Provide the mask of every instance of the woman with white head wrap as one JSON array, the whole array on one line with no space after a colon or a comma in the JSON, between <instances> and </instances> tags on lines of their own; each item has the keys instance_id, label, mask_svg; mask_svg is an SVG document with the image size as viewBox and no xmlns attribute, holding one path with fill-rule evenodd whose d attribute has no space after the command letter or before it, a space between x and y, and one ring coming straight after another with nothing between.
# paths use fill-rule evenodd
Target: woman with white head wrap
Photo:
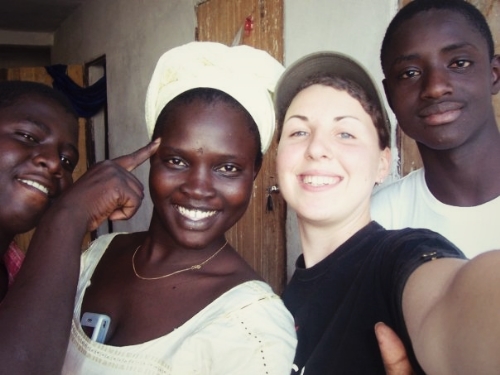
<instances>
[{"instance_id":1,"label":"woman with white head wrap","mask_svg":"<svg viewBox=\"0 0 500 375\"><path fill-rule=\"evenodd\" d=\"M159 60L147 92L146 105L146 122L149 135L162 140L157 152L152 157L149 183L154 209L148 232L101 236L83 255L70 342L63 374L290 374L296 342L293 320L281 301L225 240L224 233L245 213L252 191L253 181L259 171L262 154L268 148L274 132L275 118L271 93L283 67L265 52L246 46L230 47L210 42L194 42L168 51ZM79 322L84 312L104 313L112 319L103 343L93 342Z\"/></svg>"}]
</instances>

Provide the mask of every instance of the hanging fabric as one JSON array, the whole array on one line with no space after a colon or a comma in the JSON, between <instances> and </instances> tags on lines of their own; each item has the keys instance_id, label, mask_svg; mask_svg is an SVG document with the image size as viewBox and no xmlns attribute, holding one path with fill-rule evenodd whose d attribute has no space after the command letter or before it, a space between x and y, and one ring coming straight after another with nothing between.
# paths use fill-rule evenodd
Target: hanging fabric
<instances>
[{"instance_id":1,"label":"hanging fabric","mask_svg":"<svg viewBox=\"0 0 500 375\"><path fill-rule=\"evenodd\" d=\"M88 87L82 87L73 81L67 74L67 65L58 64L56 65L46 66L45 68L47 72L53 79L53 88L64 93L72 103L75 110L80 117L88 118L94 116L105 104L107 99L106 86L106 74L92 85Z\"/></svg>"}]
</instances>

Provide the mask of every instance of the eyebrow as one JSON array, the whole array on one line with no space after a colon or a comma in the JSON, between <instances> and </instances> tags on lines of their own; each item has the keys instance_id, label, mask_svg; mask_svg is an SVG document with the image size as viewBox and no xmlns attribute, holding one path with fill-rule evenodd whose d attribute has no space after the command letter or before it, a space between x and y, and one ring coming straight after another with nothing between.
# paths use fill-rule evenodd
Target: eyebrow
<instances>
[{"instance_id":1,"label":"eyebrow","mask_svg":"<svg viewBox=\"0 0 500 375\"><path fill-rule=\"evenodd\" d=\"M74 144L69 143L67 144L79 158L79 155L80 157L79 152L78 148L73 145Z\"/></svg>"},{"instance_id":2,"label":"eyebrow","mask_svg":"<svg viewBox=\"0 0 500 375\"><path fill-rule=\"evenodd\" d=\"M412 54L404 55L401 55L395 58L391 64L391 67L404 62L412 61L418 59L420 55L416 53Z\"/></svg>"},{"instance_id":3,"label":"eyebrow","mask_svg":"<svg viewBox=\"0 0 500 375\"><path fill-rule=\"evenodd\" d=\"M30 119L32 118L28 118L24 120L34 125L47 134L50 134L51 132L50 128L42 122L36 120Z\"/></svg>"},{"instance_id":4,"label":"eyebrow","mask_svg":"<svg viewBox=\"0 0 500 375\"><path fill-rule=\"evenodd\" d=\"M332 123L337 123L345 119L352 119L358 122L362 122L361 119L355 116L351 115L340 115L342 116L337 116L332 118ZM286 119L284 122L285 123L289 120L293 119L295 118L305 122L309 122L311 120L307 117L308 116L296 114L298 115L293 115Z\"/></svg>"},{"instance_id":5,"label":"eyebrow","mask_svg":"<svg viewBox=\"0 0 500 375\"><path fill-rule=\"evenodd\" d=\"M193 152L194 149L195 153L199 148L192 148L187 150L185 149L180 149L176 147L172 146L166 145L162 148L161 144L159 148L167 151L165 152L171 153L173 158L174 157L184 157L185 154ZM241 155L235 154L221 154L218 156L220 156L225 159L237 160L241 158Z\"/></svg>"},{"instance_id":6,"label":"eyebrow","mask_svg":"<svg viewBox=\"0 0 500 375\"><path fill-rule=\"evenodd\" d=\"M293 118L297 118L303 121L307 121L308 119L308 117L304 115L294 114L296 115L291 115L290 117L286 118L284 122L286 122L291 119Z\"/></svg>"},{"instance_id":7,"label":"eyebrow","mask_svg":"<svg viewBox=\"0 0 500 375\"><path fill-rule=\"evenodd\" d=\"M456 43L448 45L441 49L440 52L445 52L445 53L454 51L463 48L470 48L477 49L475 45L472 44L467 42L462 42L464 43ZM396 65L397 64L410 61L414 61L422 56L418 53L412 53L414 54L401 55L395 58L391 65L392 66Z\"/></svg>"},{"instance_id":8,"label":"eyebrow","mask_svg":"<svg viewBox=\"0 0 500 375\"><path fill-rule=\"evenodd\" d=\"M338 116L333 119L335 120L333 121L338 122L344 119L353 119L358 121L362 121L359 118L351 115L345 115L341 116Z\"/></svg>"},{"instance_id":9,"label":"eyebrow","mask_svg":"<svg viewBox=\"0 0 500 375\"><path fill-rule=\"evenodd\" d=\"M341 116L337 116L332 119L336 122L337 122L342 120L346 118L350 118L358 120L360 119L356 117L351 115L343 115ZM293 118L297 118L304 121L308 121L309 119L307 116L303 115L293 115L288 118L284 121L288 121L288 120Z\"/></svg>"},{"instance_id":10,"label":"eyebrow","mask_svg":"<svg viewBox=\"0 0 500 375\"><path fill-rule=\"evenodd\" d=\"M44 123L36 120L33 120L29 118L28 118L24 120L34 125L47 134L51 134L52 133L50 128ZM79 158L79 151L77 147L71 143L66 143L66 145L72 149Z\"/></svg>"},{"instance_id":11,"label":"eyebrow","mask_svg":"<svg viewBox=\"0 0 500 375\"><path fill-rule=\"evenodd\" d=\"M450 52L458 49L465 48L471 48L477 50L477 46L473 44L466 42L462 42L464 43L457 43L449 45L443 48L441 51L446 52Z\"/></svg>"}]
</instances>

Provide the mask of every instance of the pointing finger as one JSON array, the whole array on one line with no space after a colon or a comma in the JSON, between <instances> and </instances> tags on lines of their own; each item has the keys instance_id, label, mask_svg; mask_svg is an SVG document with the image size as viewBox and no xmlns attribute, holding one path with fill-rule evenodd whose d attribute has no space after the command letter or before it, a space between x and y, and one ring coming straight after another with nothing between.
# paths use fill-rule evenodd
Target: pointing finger
<instances>
[{"instance_id":1,"label":"pointing finger","mask_svg":"<svg viewBox=\"0 0 500 375\"><path fill-rule=\"evenodd\" d=\"M159 146L161 138L158 138L141 148L130 154L119 157L113 160L116 163L125 169L130 172L147 160L156 152Z\"/></svg>"}]
</instances>

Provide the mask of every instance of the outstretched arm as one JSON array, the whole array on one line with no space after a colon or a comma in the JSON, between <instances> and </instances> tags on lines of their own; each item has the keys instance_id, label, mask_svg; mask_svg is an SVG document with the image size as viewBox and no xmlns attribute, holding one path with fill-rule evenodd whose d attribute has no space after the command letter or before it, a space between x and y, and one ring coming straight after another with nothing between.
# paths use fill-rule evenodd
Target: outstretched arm
<instances>
[{"instance_id":1,"label":"outstretched arm","mask_svg":"<svg viewBox=\"0 0 500 375\"><path fill-rule=\"evenodd\" d=\"M84 236L87 231L96 229L108 216L111 220L128 219L137 211L143 198L143 186L130 172L156 152L160 141L155 141L129 155L97 164L86 173L50 207L39 224L30 244L25 261L11 289L0 305L0 374L60 374L68 342L75 295L79 274L81 247Z\"/></svg>"},{"instance_id":2,"label":"outstretched arm","mask_svg":"<svg viewBox=\"0 0 500 375\"><path fill-rule=\"evenodd\" d=\"M450 374L498 374L500 366L500 251L492 251L480 255L469 261L453 259L439 259L420 266L409 278L403 296L403 311L416 356L426 373L443 375Z\"/></svg>"}]
</instances>

